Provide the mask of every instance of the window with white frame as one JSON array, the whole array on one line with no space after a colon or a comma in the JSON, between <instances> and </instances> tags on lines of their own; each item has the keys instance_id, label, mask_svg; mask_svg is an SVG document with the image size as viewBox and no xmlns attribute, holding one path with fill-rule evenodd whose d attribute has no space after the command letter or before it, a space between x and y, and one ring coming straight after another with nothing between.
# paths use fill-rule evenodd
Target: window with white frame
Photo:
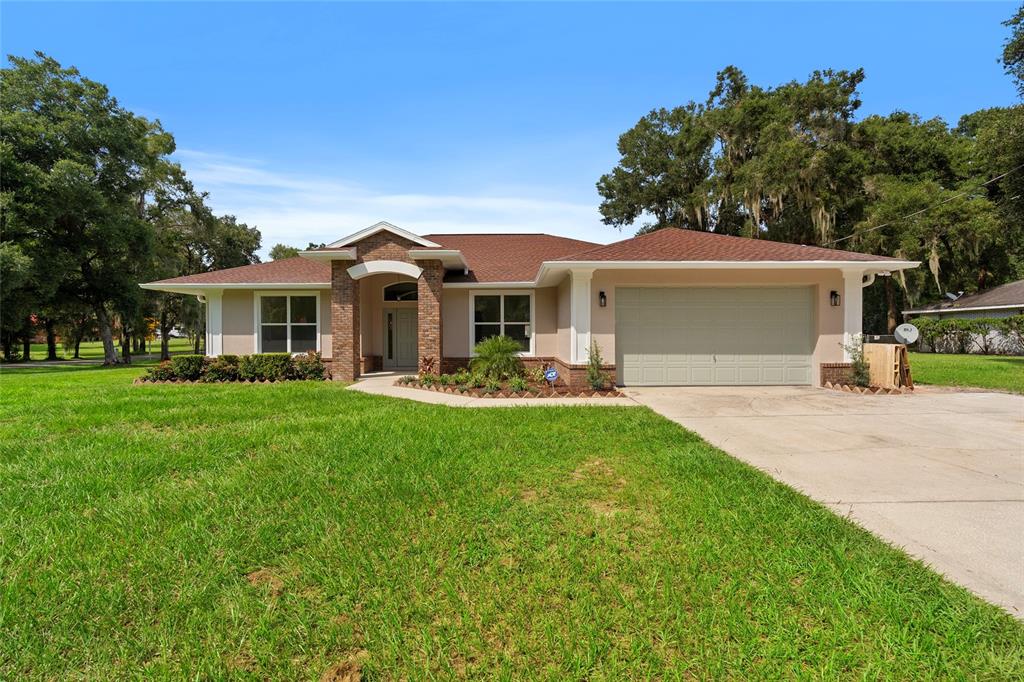
<instances>
[{"instance_id":1,"label":"window with white frame","mask_svg":"<svg viewBox=\"0 0 1024 682\"><path fill-rule=\"evenodd\" d=\"M259 344L259 352L265 353L276 352L284 352L299 353L318 349L318 297L314 294L289 295L283 294L260 295L258 308L259 314L258 328Z\"/></svg>"},{"instance_id":2,"label":"window with white frame","mask_svg":"<svg viewBox=\"0 0 1024 682\"><path fill-rule=\"evenodd\" d=\"M532 295L528 293L488 294L481 293L472 295L472 341L474 345L490 337L503 335L517 341L524 353L532 352L531 338L532 310Z\"/></svg>"}]
</instances>

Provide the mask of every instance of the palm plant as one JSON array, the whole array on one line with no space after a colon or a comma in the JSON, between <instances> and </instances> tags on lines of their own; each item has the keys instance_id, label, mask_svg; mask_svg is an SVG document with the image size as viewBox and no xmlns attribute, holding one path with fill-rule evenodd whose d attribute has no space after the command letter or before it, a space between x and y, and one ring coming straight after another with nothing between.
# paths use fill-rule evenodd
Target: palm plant
<instances>
[{"instance_id":1,"label":"palm plant","mask_svg":"<svg viewBox=\"0 0 1024 682\"><path fill-rule=\"evenodd\" d=\"M477 344L474 349L475 356L471 362L471 367L474 373L480 373L490 378L498 380L520 375L522 371L522 364L518 354L521 350L520 344L515 340L505 336L494 336L486 339Z\"/></svg>"}]
</instances>

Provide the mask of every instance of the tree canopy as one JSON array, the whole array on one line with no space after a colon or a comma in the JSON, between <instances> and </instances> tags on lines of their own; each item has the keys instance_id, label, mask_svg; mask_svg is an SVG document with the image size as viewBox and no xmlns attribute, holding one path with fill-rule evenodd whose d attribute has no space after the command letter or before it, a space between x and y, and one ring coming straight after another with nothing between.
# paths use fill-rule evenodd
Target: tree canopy
<instances>
[{"instance_id":1,"label":"tree canopy","mask_svg":"<svg viewBox=\"0 0 1024 682\"><path fill-rule=\"evenodd\" d=\"M965 115L956 126L901 111L857 119L864 71L815 71L806 79L768 88L752 84L741 70L731 65L720 72L706 100L652 111L618 139L619 163L597 181L603 223L622 229L636 225L640 233L668 226L878 253L923 261L925 267L898 278L899 292L886 279L884 305L887 328L896 326L898 308L953 291L974 291L1024 276L1024 107L1018 105L984 110ZM1019 87L1024 86L1024 7L1006 23L1014 32L1003 48L1002 62Z\"/></svg>"},{"instance_id":2,"label":"tree canopy","mask_svg":"<svg viewBox=\"0 0 1024 682\"><path fill-rule=\"evenodd\" d=\"M144 292L136 285L152 276L170 276L254 262L260 242L259 232L235 221L233 216L214 217L205 205L206 195L196 192L180 167L169 159L175 148L173 136L156 121L150 121L123 108L104 86L38 52L34 59L10 56L11 66L0 70L0 240L0 279L4 281L0 333L5 356L10 359L15 336L28 339L34 319L87 310L95 317L104 346L105 362L118 361L113 339L115 320L121 333L143 333L143 319L163 296Z\"/></svg>"}]
</instances>

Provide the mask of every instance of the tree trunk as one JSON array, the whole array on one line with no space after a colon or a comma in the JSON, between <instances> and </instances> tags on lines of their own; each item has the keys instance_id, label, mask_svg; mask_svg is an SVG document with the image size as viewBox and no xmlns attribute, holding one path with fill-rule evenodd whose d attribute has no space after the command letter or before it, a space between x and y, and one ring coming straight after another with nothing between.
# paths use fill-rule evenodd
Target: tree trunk
<instances>
[{"instance_id":1,"label":"tree trunk","mask_svg":"<svg viewBox=\"0 0 1024 682\"><path fill-rule=\"evenodd\" d=\"M147 344L145 335L140 335L139 340L139 354L147 354Z\"/></svg>"},{"instance_id":2,"label":"tree trunk","mask_svg":"<svg viewBox=\"0 0 1024 682\"><path fill-rule=\"evenodd\" d=\"M13 352L14 340L13 335L8 334L4 334L1 343L2 343L3 360L9 362L13 361Z\"/></svg>"},{"instance_id":3,"label":"tree trunk","mask_svg":"<svg viewBox=\"0 0 1024 682\"><path fill-rule=\"evenodd\" d=\"M23 354L22 361L27 361L31 360L31 341L32 339L31 330L25 331L22 339L23 347Z\"/></svg>"},{"instance_id":4,"label":"tree trunk","mask_svg":"<svg viewBox=\"0 0 1024 682\"><path fill-rule=\"evenodd\" d=\"M128 332L123 331L121 337L121 342L122 362L125 364L131 364L131 346L132 334Z\"/></svg>"},{"instance_id":5,"label":"tree trunk","mask_svg":"<svg viewBox=\"0 0 1024 682\"><path fill-rule=\"evenodd\" d=\"M45 322L45 326L47 345L47 360L58 360L56 342L56 337L55 326L53 320L48 318Z\"/></svg>"},{"instance_id":6,"label":"tree trunk","mask_svg":"<svg viewBox=\"0 0 1024 682\"><path fill-rule=\"evenodd\" d=\"M80 359L80 347L83 335L84 335L80 330L75 338L74 349L74 359Z\"/></svg>"},{"instance_id":7,"label":"tree trunk","mask_svg":"<svg viewBox=\"0 0 1024 682\"><path fill-rule=\"evenodd\" d=\"M160 360L162 361L170 359L169 348L169 323L167 312L165 311L161 311L159 327L160 329Z\"/></svg>"},{"instance_id":8,"label":"tree trunk","mask_svg":"<svg viewBox=\"0 0 1024 682\"><path fill-rule=\"evenodd\" d=\"M892 280L892 276L884 278L885 293L887 305L887 334L893 334L898 323L895 289Z\"/></svg>"},{"instance_id":9,"label":"tree trunk","mask_svg":"<svg viewBox=\"0 0 1024 682\"><path fill-rule=\"evenodd\" d=\"M116 349L114 343L111 322L109 315L103 306L99 304L95 310L97 322L104 351L104 365L114 365L118 364L118 358Z\"/></svg>"},{"instance_id":10,"label":"tree trunk","mask_svg":"<svg viewBox=\"0 0 1024 682\"><path fill-rule=\"evenodd\" d=\"M198 331L194 334L194 354L200 354L200 335Z\"/></svg>"}]
</instances>

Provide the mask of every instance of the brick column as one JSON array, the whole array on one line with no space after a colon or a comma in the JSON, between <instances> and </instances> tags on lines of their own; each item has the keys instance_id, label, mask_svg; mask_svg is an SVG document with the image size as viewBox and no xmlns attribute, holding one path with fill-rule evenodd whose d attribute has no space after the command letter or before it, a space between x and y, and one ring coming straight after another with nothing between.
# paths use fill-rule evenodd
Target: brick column
<instances>
[{"instance_id":1,"label":"brick column","mask_svg":"<svg viewBox=\"0 0 1024 682\"><path fill-rule=\"evenodd\" d=\"M418 281L418 356L421 368L424 358L432 358L435 372L441 372L442 356L441 301L444 270L441 261L434 260L416 261L416 263L423 271Z\"/></svg>"},{"instance_id":2,"label":"brick column","mask_svg":"<svg viewBox=\"0 0 1024 682\"><path fill-rule=\"evenodd\" d=\"M350 277L347 270L350 263L343 261L332 261L331 310L332 354L332 374L334 379L344 381L355 381L360 375L361 354L360 339L360 329L359 282Z\"/></svg>"}]
</instances>

